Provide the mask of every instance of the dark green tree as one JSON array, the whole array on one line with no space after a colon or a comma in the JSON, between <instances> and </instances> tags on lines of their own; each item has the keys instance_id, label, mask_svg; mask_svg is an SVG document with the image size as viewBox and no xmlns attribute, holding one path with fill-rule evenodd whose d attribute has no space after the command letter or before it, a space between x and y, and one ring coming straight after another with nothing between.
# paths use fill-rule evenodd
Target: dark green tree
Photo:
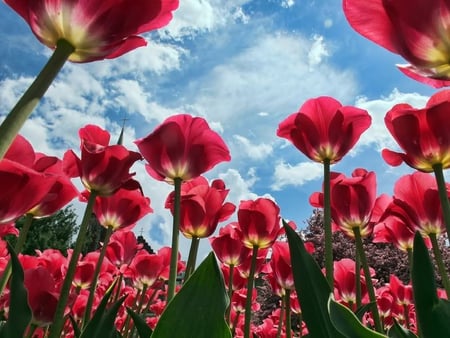
<instances>
[{"instance_id":1,"label":"dark green tree","mask_svg":"<svg viewBox=\"0 0 450 338\"><path fill-rule=\"evenodd\" d=\"M72 206L68 205L51 216L39 219L34 219L28 234L26 242L22 251L25 254L34 255L36 250L44 250L50 248L59 249L64 255L73 242L74 237L78 230L77 220L77 216ZM16 226L19 230L22 228L24 221L24 217L16 221ZM8 236L8 240L14 247L17 238L13 236Z\"/></svg>"}]
</instances>

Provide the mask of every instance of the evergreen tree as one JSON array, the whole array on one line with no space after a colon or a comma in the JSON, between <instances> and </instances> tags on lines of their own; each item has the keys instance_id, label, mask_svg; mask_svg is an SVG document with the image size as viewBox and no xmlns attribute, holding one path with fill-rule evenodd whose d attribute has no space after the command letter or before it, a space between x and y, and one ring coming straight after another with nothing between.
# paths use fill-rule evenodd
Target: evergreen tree
<instances>
[{"instance_id":1,"label":"evergreen tree","mask_svg":"<svg viewBox=\"0 0 450 338\"><path fill-rule=\"evenodd\" d=\"M25 254L34 255L36 250L44 250L50 248L57 249L65 254L67 249L69 249L78 230L77 220L77 216L72 206L68 205L51 216L38 219L34 219L27 236L26 242L22 251ZM16 223L16 227L20 230L23 225L25 217L21 217ZM14 247L17 238L13 236L8 236L8 240Z\"/></svg>"}]
</instances>

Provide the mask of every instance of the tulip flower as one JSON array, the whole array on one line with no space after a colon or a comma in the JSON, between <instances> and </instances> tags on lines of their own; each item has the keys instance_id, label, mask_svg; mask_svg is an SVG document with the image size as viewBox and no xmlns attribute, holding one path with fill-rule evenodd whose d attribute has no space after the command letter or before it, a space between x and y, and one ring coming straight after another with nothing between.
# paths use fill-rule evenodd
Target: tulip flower
<instances>
[{"instance_id":1,"label":"tulip flower","mask_svg":"<svg viewBox=\"0 0 450 338\"><path fill-rule=\"evenodd\" d=\"M142 159L139 153L127 150L123 145L109 145L110 138L110 134L106 131L95 125L87 125L79 130L79 134L81 141L81 159L71 150L66 152L63 159L64 171L71 177L80 177L83 184L88 191L95 191L98 196L107 196L111 195L121 188L137 189L136 182L132 181L133 174L129 173L130 168L136 161Z\"/></svg>"},{"instance_id":2,"label":"tulip flower","mask_svg":"<svg viewBox=\"0 0 450 338\"><path fill-rule=\"evenodd\" d=\"M171 183L177 178L186 181L197 177L211 169L217 164L221 162L230 160L229 150L219 135L210 128L205 120L200 117L193 117L187 114L180 114L168 118L149 135L135 141L139 150L147 162L146 169L150 176L158 180L164 180Z\"/></svg>"},{"instance_id":3,"label":"tulip flower","mask_svg":"<svg viewBox=\"0 0 450 338\"><path fill-rule=\"evenodd\" d=\"M56 48L58 41L65 40L74 48L68 59L74 62L89 62L106 58L110 59L118 57L136 48L146 45L146 41L138 35L148 31L160 28L168 24L172 17L172 13L178 6L178 0L171 0L147 1L143 0L133 1L104 1L92 0L88 3L77 1L62 0L58 1L48 0L39 1L21 0L4 0L7 4L21 16L29 25L32 31L41 43L52 49Z\"/></svg>"},{"instance_id":4,"label":"tulip flower","mask_svg":"<svg viewBox=\"0 0 450 338\"><path fill-rule=\"evenodd\" d=\"M227 196L229 191L222 180L218 179L213 181L209 184L206 178L200 176L192 180L184 183L181 185L181 209L180 230L186 238L204 238L208 237L216 230L218 223L224 221L229 218L236 208L232 203L224 202ZM173 213L174 204L173 191L166 200L166 208L170 208Z\"/></svg>"},{"instance_id":5,"label":"tulip flower","mask_svg":"<svg viewBox=\"0 0 450 338\"><path fill-rule=\"evenodd\" d=\"M288 140L293 143L296 148L313 161L321 163L328 161L332 164L341 160L343 156L349 152L359 139L362 133L369 128L371 122L371 118L367 111L362 109L350 106L344 106L333 98L324 96L307 100L300 108L298 112L291 115L280 124L277 131L277 135Z\"/></svg>"},{"instance_id":6,"label":"tulip flower","mask_svg":"<svg viewBox=\"0 0 450 338\"><path fill-rule=\"evenodd\" d=\"M142 290L152 286L160 276L161 272L163 271L164 265L163 266L164 261L163 257L157 254L150 254L145 251L140 251L134 258L129 267L132 278L133 283L138 290Z\"/></svg>"},{"instance_id":7,"label":"tulip flower","mask_svg":"<svg viewBox=\"0 0 450 338\"><path fill-rule=\"evenodd\" d=\"M220 227L219 235L214 237L210 237L210 243L213 250L217 257L223 265L230 266L239 266L243 262L245 258L249 256L251 251L248 247L244 246L238 236L236 229L237 223L231 223L221 228Z\"/></svg>"},{"instance_id":8,"label":"tulip flower","mask_svg":"<svg viewBox=\"0 0 450 338\"><path fill-rule=\"evenodd\" d=\"M109 227L113 231L125 229L129 230L142 218L153 211L150 205L150 199L144 196L139 189L135 190L119 189L116 193L111 196L104 197L98 196L94 206L94 212L100 225L108 229Z\"/></svg>"},{"instance_id":9,"label":"tulip flower","mask_svg":"<svg viewBox=\"0 0 450 338\"><path fill-rule=\"evenodd\" d=\"M340 173L331 173L331 214L334 222L344 233L350 237L354 238L354 229L358 228L362 237L366 237L372 233L374 223L372 217L372 213L377 203L382 203L384 198L377 200L376 195L376 176L374 172L368 172L364 169L355 169L350 178ZM314 193L310 198L310 203L316 207L323 207L323 193Z\"/></svg>"},{"instance_id":10,"label":"tulip flower","mask_svg":"<svg viewBox=\"0 0 450 338\"><path fill-rule=\"evenodd\" d=\"M406 65L398 65L399 69L408 76L418 81L437 88L450 85L450 65L449 61L450 51L448 43L448 21L450 6L448 2L437 0L409 0L392 1L378 0L367 1L353 0L343 0L343 6L345 15L351 26L360 34L391 52L401 56L410 63Z\"/></svg>"}]
</instances>

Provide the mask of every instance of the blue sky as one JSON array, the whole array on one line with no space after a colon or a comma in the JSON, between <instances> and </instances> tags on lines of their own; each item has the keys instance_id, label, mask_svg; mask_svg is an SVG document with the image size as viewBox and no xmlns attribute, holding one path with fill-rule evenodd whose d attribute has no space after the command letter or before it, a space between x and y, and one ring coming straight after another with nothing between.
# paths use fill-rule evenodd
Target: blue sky
<instances>
[{"instance_id":1,"label":"blue sky","mask_svg":"<svg viewBox=\"0 0 450 338\"><path fill-rule=\"evenodd\" d=\"M310 193L321 189L322 166L312 163L291 145L275 135L278 124L310 98L326 95L333 96L345 105L354 105L368 110L373 120L372 126L363 136L353 151L332 169L349 175L357 166L377 171L379 193L390 193L397 178L411 170L405 166L391 168L384 163L380 154L381 148L396 148L383 123L384 114L395 104L405 102L420 108L435 90L403 76L395 67L395 63L405 63L402 59L365 39L351 29L345 19L339 0L181 0L172 22L162 30L144 35L149 44L118 59L82 64L66 64L47 94L21 132L31 141L37 151L60 156L69 148L79 149L78 129L88 123L97 124L109 130L114 137L118 137L123 117L127 118L124 145L136 150L133 141L148 134L169 115L180 113L188 113L205 117L212 128L221 134L231 151L232 161L218 166L206 175L210 179L221 177L230 189L228 200L238 205L239 201L264 196L274 198L281 208L282 216L302 226L313 210L308 201ZM37 41L24 21L4 3L0 1L0 59L0 119L7 113L47 60L51 52ZM154 249L170 244L171 215L162 207L171 187L147 176L141 163L133 167L146 193L151 199L155 214L147 217L136 226L136 233L142 232ZM184 256L188 252L188 242L184 239L180 245ZM201 255L205 255L210 249L205 240L201 247ZM83 205L76 204L77 210L82 211Z\"/></svg>"}]
</instances>

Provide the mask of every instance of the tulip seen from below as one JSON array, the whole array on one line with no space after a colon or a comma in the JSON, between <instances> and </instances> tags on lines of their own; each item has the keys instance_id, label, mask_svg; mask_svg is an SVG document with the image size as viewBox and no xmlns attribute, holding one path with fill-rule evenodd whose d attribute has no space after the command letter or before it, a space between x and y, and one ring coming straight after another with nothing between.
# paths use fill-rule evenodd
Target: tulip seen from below
<instances>
[{"instance_id":1,"label":"tulip seen from below","mask_svg":"<svg viewBox=\"0 0 450 338\"><path fill-rule=\"evenodd\" d=\"M368 129L371 124L371 118L367 111L355 107L345 106L332 97L324 96L307 100L300 108L298 112L291 115L278 125L277 135L288 140L305 155L313 161L323 163L324 173L323 187L324 191L324 217L325 239L325 262L327 279L331 288L333 284L333 262L330 198L330 165L340 161L344 155L348 153L358 140L363 132Z\"/></svg>"}]
</instances>

